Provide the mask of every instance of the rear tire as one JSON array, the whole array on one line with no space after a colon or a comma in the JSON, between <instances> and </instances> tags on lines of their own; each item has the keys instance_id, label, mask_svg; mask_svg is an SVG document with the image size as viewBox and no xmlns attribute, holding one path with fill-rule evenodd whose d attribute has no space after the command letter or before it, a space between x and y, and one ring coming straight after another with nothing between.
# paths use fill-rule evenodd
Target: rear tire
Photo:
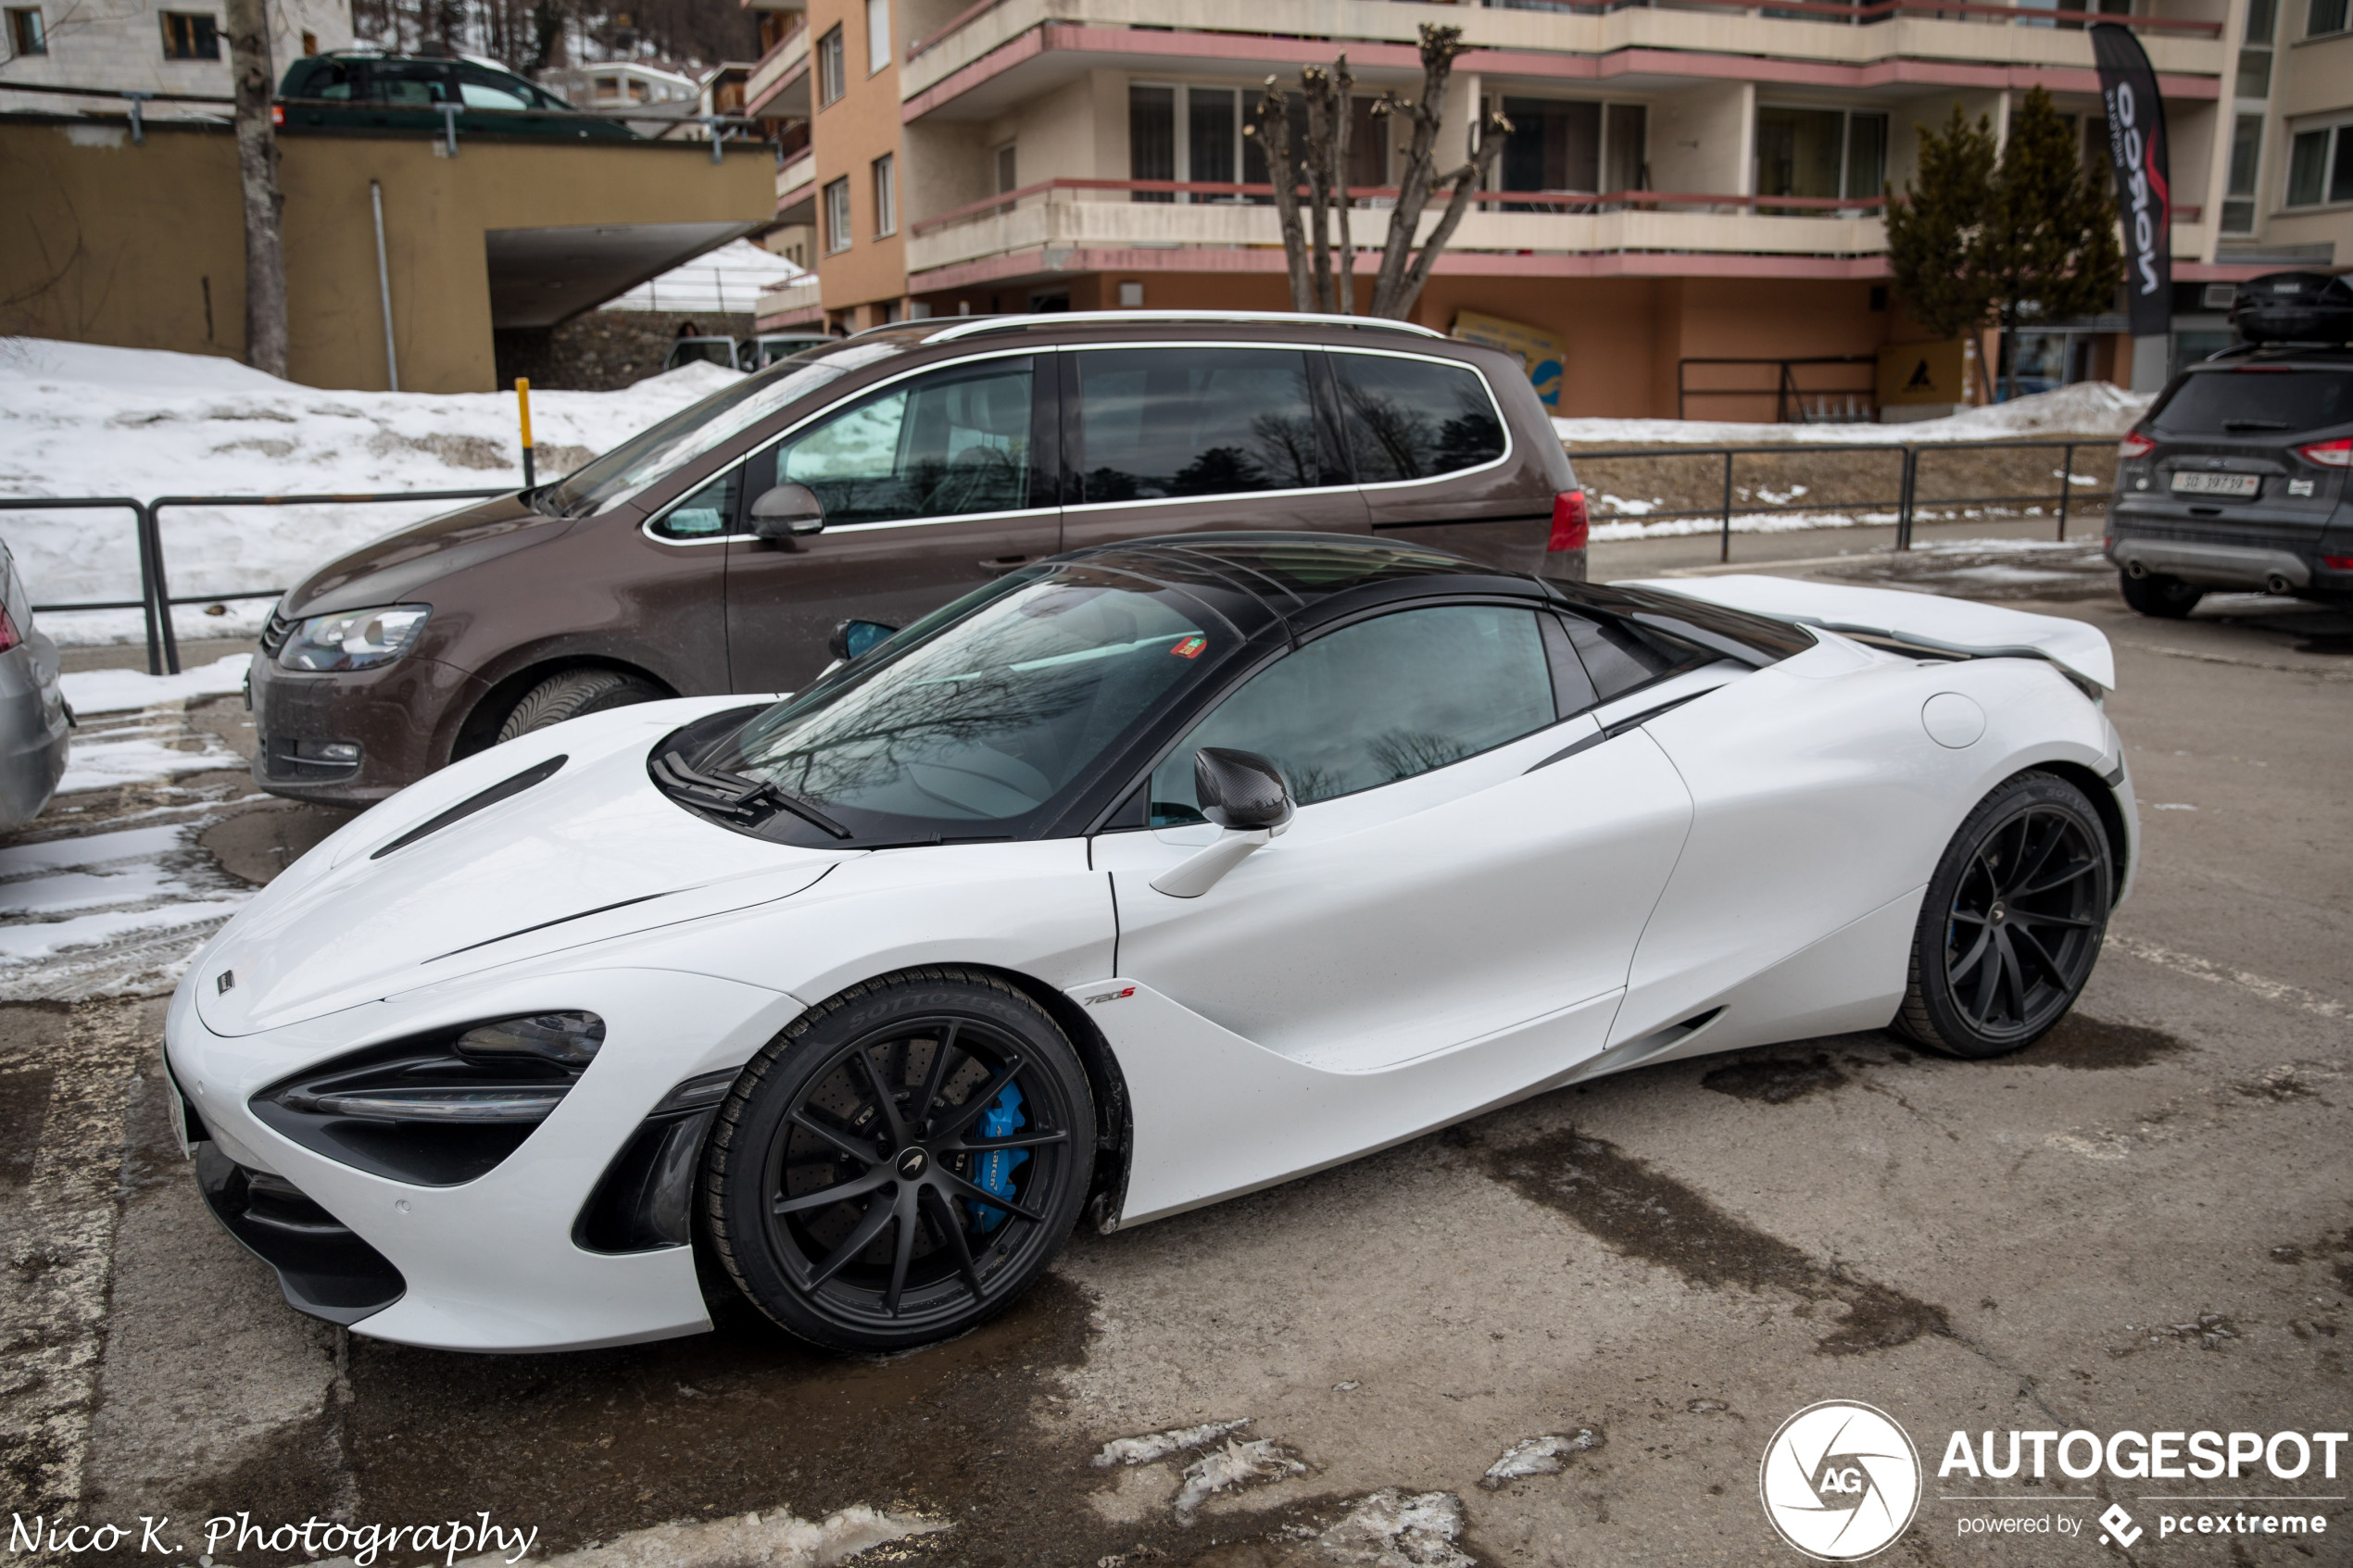
<instances>
[{"instance_id":1,"label":"rear tire","mask_svg":"<svg viewBox=\"0 0 2353 1568\"><path fill-rule=\"evenodd\" d=\"M501 722L496 739L502 743L572 719L660 698L665 695L648 682L623 671L599 669L568 671L547 679L528 691Z\"/></svg>"},{"instance_id":2,"label":"rear tire","mask_svg":"<svg viewBox=\"0 0 2353 1568\"><path fill-rule=\"evenodd\" d=\"M2137 579L2120 571L2120 589L2127 605L2141 614L2166 619L2178 619L2187 617L2203 597L2205 590L2175 577L2155 573Z\"/></svg>"},{"instance_id":3,"label":"rear tire","mask_svg":"<svg viewBox=\"0 0 2353 1568\"><path fill-rule=\"evenodd\" d=\"M2113 865L2106 833L2092 802L2073 784L2051 773L2028 771L1998 786L1969 814L1944 851L1928 888L1915 935L1906 995L1894 1027L1924 1047L1968 1060L1992 1058L2022 1049L2054 1027L2072 1005L2097 960L2112 901Z\"/></svg>"}]
</instances>

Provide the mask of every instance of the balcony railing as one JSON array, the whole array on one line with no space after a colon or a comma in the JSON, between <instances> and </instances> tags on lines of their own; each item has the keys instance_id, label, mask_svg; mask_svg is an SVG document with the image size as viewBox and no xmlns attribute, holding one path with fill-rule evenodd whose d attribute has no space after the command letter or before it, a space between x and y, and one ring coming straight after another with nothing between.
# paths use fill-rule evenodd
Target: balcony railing
<instances>
[{"instance_id":1,"label":"balcony railing","mask_svg":"<svg viewBox=\"0 0 2353 1568\"><path fill-rule=\"evenodd\" d=\"M1839 21L1863 26L1904 18L1962 20L2042 29L2079 30L2095 22L2113 22L2135 31L2184 38L2221 38L2225 29L2222 21L2137 15L2118 15L1983 3L1980 0L1871 0L1869 4L1848 5L1832 0L1780 0L1776 5L1705 6L1705 12L1780 19ZM1541 11L1593 17L1629 9L1660 8L1644 0L1483 0L1478 8ZM976 0L938 29L908 43L904 58L913 61L1010 0ZM1269 35L1292 36L1289 29L1270 26Z\"/></svg>"}]
</instances>

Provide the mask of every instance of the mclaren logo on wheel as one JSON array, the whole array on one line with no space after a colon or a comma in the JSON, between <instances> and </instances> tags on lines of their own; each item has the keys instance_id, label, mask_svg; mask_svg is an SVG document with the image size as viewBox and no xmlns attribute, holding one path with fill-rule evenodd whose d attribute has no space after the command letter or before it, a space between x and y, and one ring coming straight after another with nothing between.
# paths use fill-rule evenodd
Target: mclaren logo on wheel
<instances>
[{"instance_id":1,"label":"mclaren logo on wheel","mask_svg":"<svg viewBox=\"0 0 2353 1568\"><path fill-rule=\"evenodd\" d=\"M1769 1442L1759 1472L1763 1508L1775 1529L1790 1546L1818 1561L1846 1562L1870 1557L1894 1542L1912 1522L1920 1498L1922 1467L1908 1436L1893 1419L1868 1404L1832 1400L1811 1405L1787 1419Z\"/></svg>"}]
</instances>

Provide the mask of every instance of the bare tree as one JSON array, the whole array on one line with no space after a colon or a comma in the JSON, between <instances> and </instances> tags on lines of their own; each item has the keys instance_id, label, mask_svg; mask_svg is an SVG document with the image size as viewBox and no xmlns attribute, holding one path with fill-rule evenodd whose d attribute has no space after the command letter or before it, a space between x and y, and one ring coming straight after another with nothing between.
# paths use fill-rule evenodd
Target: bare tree
<instances>
[{"instance_id":1,"label":"bare tree","mask_svg":"<svg viewBox=\"0 0 2353 1568\"><path fill-rule=\"evenodd\" d=\"M226 18L230 37L235 138L237 143L245 242L245 359L254 367L281 379L288 372L288 331L282 229L283 196L278 187L278 155L272 121L273 85L267 0L226 0Z\"/></svg>"}]
</instances>

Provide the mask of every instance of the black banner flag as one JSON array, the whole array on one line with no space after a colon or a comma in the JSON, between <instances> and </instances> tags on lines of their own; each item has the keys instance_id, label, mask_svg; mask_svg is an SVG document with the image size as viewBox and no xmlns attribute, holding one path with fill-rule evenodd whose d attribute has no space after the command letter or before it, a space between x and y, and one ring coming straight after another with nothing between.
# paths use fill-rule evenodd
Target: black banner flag
<instances>
[{"instance_id":1,"label":"black banner flag","mask_svg":"<svg viewBox=\"0 0 2353 1568\"><path fill-rule=\"evenodd\" d=\"M2168 136L2156 76L2141 45L2127 27L2101 22L2089 28L2096 62L2122 225L2132 334L2136 337L2160 336L2170 332L2171 298L2170 250L2171 203Z\"/></svg>"}]
</instances>

